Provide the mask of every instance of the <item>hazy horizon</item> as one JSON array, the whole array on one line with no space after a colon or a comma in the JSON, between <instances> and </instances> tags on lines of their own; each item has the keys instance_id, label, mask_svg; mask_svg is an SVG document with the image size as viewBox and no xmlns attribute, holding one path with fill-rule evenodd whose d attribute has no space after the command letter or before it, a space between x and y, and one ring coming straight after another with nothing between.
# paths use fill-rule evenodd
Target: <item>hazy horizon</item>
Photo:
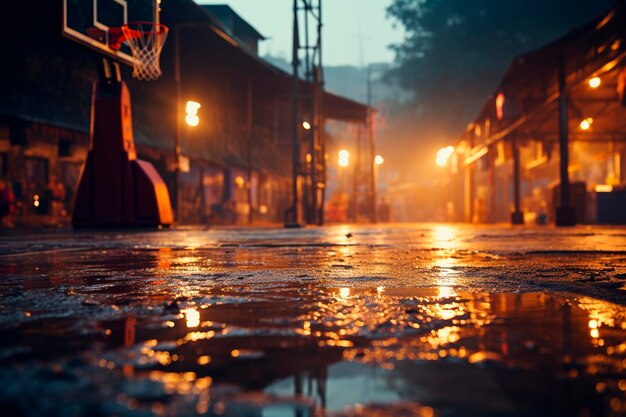
<instances>
[{"instance_id":1,"label":"hazy horizon","mask_svg":"<svg viewBox=\"0 0 626 417\"><path fill-rule=\"evenodd\" d=\"M392 21L386 18L386 8L392 0L331 0L323 2L323 61L325 66L361 66L365 64L383 62L392 63L395 54L387 47L391 44L399 42L403 39L403 29L393 27ZM269 55L291 60L292 0L268 0L261 2L257 0L195 0L200 4L227 4L268 39L260 43L259 52L262 56ZM376 28L376 37L370 34L368 28ZM363 7L365 2L369 7ZM332 38L332 43L328 42Z\"/></svg>"}]
</instances>

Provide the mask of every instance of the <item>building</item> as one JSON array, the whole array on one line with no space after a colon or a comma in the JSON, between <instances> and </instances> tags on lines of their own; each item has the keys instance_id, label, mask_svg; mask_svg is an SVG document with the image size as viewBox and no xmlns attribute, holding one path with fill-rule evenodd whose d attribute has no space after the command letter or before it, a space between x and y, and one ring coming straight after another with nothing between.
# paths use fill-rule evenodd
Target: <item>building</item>
<instances>
[{"instance_id":1,"label":"building","mask_svg":"<svg viewBox=\"0 0 626 417\"><path fill-rule=\"evenodd\" d=\"M623 121L626 115L624 90L626 83L626 10L624 1L620 1L610 11L543 47L518 57L513 61L498 87L475 120L470 123L448 159L448 220L488 223L511 221L515 224L552 221L562 225L577 223L626 224L626 126Z\"/></svg>"},{"instance_id":2,"label":"building","mask_svg":"<svg viewBox=\"0 0 626 417\"><path fill-rule=\"evenodd\" d=\"M291 201L291 155L286 149L291 147L290 75L262 60L256 53L258 42L264 37L226 6L199 6L190 0L171 0L163 5L161 20L171 30L161 58L163 76L153 83L132 80L130 68L122 68L123 76L132 94L134 135L139 157L153 163L167 184L173 198L178 193L180 223L241 224L284 221L284 213ZM24 224L68 224L78 176L88 150L92 83L98 78L95 62L99 55L61 36L61 1L40 4L34 14L31 5L15 2L0 18L3 33L12 40L2 47L8 65L2 65L0 73L0 174L11 183L17 198L15 221ZM183 159L179 184L176 188L174 137L176 129L176 88L175 71L177 52L181 71L181 99L201 102L198 127L181 126L180 141ZM324 117L341 119L366 124L367 106L326 92L324 96ZM28 22L28 34L23 35L23 22Z\"/></svg>"}]
</instances>

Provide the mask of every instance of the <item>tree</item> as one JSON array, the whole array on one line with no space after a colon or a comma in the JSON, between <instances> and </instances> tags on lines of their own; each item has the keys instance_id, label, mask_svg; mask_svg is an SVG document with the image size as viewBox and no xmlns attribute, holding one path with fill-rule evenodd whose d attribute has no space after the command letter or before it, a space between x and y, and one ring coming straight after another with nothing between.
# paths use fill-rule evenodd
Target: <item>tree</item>
<instances>
[{"instance_id":1,"label":"tree","mask_svg":"<svg viewBox=\"0 0 626 417\"><path fill-rule=\"evenodd\" d=\"M406 35L404 43L393 46L396 53L396 64L387 77L413 93L414 99L407 108L414 123L419 125L423 140L430 138L445 138L453 141L480 110L482 105L497 86L512 59L516 56L537 48L565 34L573 28L608 10L615 1L611 0L393 0L386 12L404 28Z\"/></svg>"}]
</instances>

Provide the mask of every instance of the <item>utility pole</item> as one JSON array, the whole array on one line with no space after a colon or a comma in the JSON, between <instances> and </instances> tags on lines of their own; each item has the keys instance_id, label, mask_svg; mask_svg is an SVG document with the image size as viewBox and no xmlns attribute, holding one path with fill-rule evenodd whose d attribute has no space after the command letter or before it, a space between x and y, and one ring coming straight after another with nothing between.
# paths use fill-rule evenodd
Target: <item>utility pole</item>
<instances>
[{"instance_id":1,"label":"utility pole","mask_svg":"<svg viewBox=\"0 0 626 417\"><path fill-rule=\"evenodd\" d=\"M372 82L371 65L368 64L366 72L367 82L367 89L366 93L367 103L367 118L366 122L367 126L367 134L370 151L370 164L371 196L371 217L370 219L373 224L378 222L377 204L378 170L375 160L376 153L375 144L375 140L374 121L375 115L372 109Z\"/></svg>"},{"instance_id":2,"label":"utility pole","mask_svg":"<svg viewBox=\"0 0 626 417\"><path fill-rule=\"evenodd\" d=\"M324 220L323 208L326 179L325 142L323 132L324 119L322 113L323 84L322 45L322 0L293 0L293 38L292 61L291 118L292 150L292 205L286 214L285 227L299 227L303 213L307 223L321 225ZM303 165L300 149L303 145L306 150L306 159ZM300 28L304 29L304 45L300 44ZM300 135L302 124L306 124L302 139ZM305 201L300 199L301 190ZM310 27L311 20L316 24ZM300 62L304 64L301 72ZM304 79L300 88L302 74ZM311 43L311 38L316 40ZM303 24L299 24L302 18Z\"/></svg>"},{"instance_id":3,"label":"utility pole","mask_svg":"<svg viewBox=\"0 0 626 417\"><path fill-rule=\"evenodd\" d=\"M291 97L291 124L292 146L292 205L288 210L285 217L285 227L300 227L300 212L299 189L298 185L299 179L300 155L298 129L299 131L298 120L298 104L299 58L299 36L298 13L298 0L293 0L293 26L292 49L292 74Z\"/></svg>"}]
</instances>

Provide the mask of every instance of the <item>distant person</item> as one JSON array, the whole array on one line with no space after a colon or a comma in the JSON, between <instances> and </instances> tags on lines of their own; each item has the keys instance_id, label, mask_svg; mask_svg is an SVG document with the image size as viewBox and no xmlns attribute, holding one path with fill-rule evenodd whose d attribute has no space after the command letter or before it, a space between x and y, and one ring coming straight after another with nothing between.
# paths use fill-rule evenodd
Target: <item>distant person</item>
<instances>
[{"instance_id":1,"label":"distant person","mask_svg":"<svg viewBox=\"0 0 626 417\"><path fill-rule=\"evenodd\" d=\"M11 216L15 199L13 192L8 182L0 178L0 211L1 225L4 227L11 228L15 225L12 223Z\"/></svg>"}]
</instances>

